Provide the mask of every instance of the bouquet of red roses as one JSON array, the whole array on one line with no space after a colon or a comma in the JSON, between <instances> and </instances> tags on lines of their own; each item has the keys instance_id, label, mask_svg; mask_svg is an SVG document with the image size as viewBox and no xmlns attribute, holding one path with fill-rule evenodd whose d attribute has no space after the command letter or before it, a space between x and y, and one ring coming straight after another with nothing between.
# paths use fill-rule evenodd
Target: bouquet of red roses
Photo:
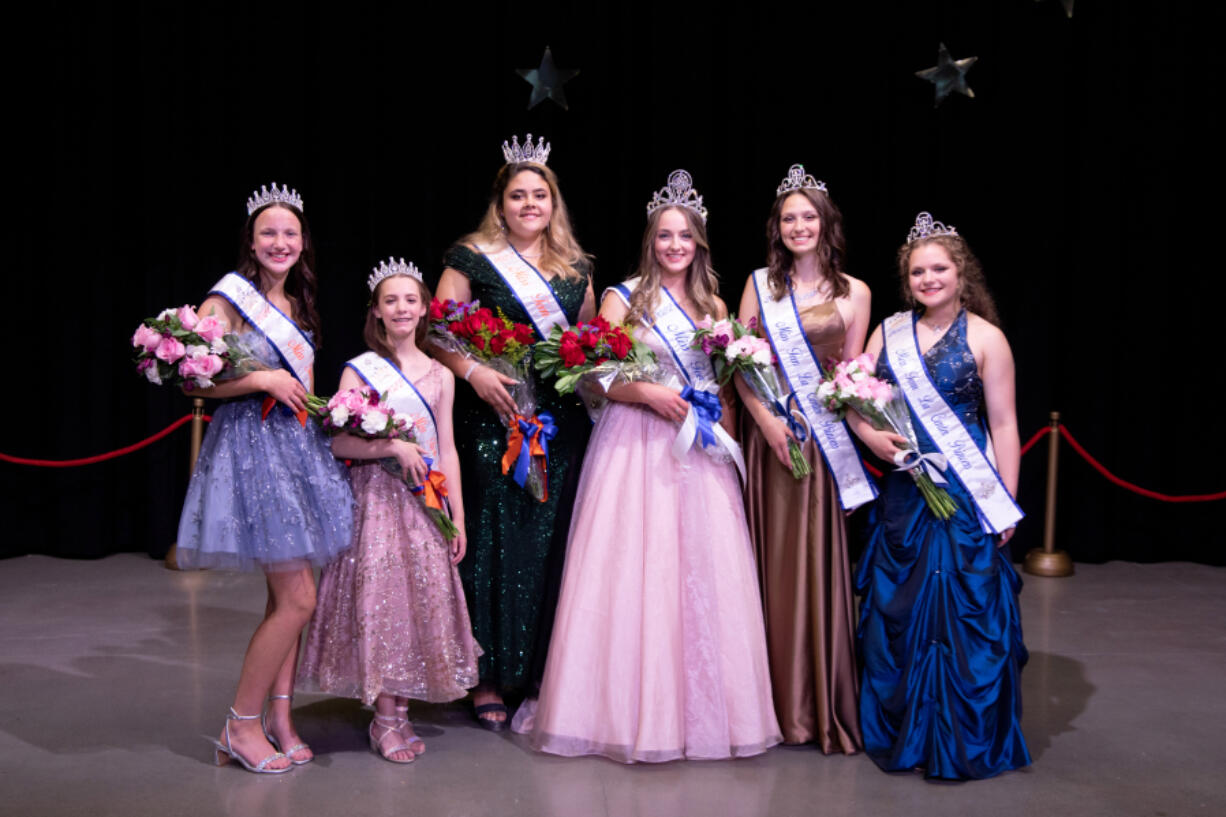
<instances>
[{"instance_id":1,"label":"bouquet of red roses","mask_svg":"<svg viewBox=\"0 0 1226 817\"><path fill-rule=\"evenodd\" d=\"M511 321L499 310L495 312L480 306L479 301L465 302L433 299L430 309L429 335L432 342L442 349L477 358L492 369L517 381L507 389L517 408L517 414L508 420L507 449L501 467L505 475L514 469L513 478L535 498L543 502L548 498L547 473L547 440L558 433L549 414L536 415L530 356L536 336L532 326Z\"/></svg>"},{"instance_id":2,"label":"bouquet of red roses","mask_svg":"<svg viewBox=\"0 0 1226 817\"><path fill-rule=\"evenodd\" d=\"M654 353L633 337L633 328L627 325L610 325L604 317L597 316L592 320L567 329L555 326L547 339L537 343L534 352L535 368L544 377L556 377L554 385L559 394L567 394L575 391L583 377L590 376L607 389L617 375L630 380L637 373L656 363Z\"/></svg>"},{"instance_id":3,"label":"bouquet of red roses","mask_svg":"<svg viewBox=\"0 0 1226 817\"><path fill-rule=\"evenodd\" d=\"M462 302L449 299L445 301L435 299L431 303L429 317L429 332L435 342L450 351L459 351L486 361L501 359L513 365L519 364L532 346L535 336L534 330L526 324L511 322L499 309L496 315L492 310L480 306L479 301Z\"/></svg>"},{"instance_id":4,"label":"bouquet of red roses","mask_svg":"<svg viewBox=\"0 0 1226 817\"><path fill-rule=\"evenodd\" d=\"M321 429L330 436L342 433L349 433L363 439L398 439L408 442L416 442L414 427L408 418L399 415L386 403L385 398L368 388L342 390L326 401L314 395L308 396L308 404L313 416L320 421ZM421 485L410 485L410 491L423 500L428 515L446 539L451 541L459 531L445 510L447 493L444 474L432 469L432 458L423 455L428 471L426 481ZM404 480L404 472L398 460L393 457L379 459L379 463L386 471Z\"/></svg>"}]
</instances>

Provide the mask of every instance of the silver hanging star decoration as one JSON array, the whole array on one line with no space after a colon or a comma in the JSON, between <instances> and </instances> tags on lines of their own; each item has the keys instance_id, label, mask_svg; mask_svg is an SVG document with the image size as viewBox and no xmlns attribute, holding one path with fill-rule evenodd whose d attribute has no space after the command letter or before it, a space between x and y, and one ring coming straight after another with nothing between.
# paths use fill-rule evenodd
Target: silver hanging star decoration
<instances>
[{"instance_id":1,"label":"silver hanging star decoration","mask_svg":"<svg viewBox=\"0 0 1226 817\"><path fill-rule=\"evenodd\" d=\"M1071 19L1073 16L1074 4L1074 0L1061 0L1061 3L1065 11L1068 18ZM1044 0L1036 0L1036 2L1041 2Z\"/></svg>"},{"instance_id":2,"label":"silver hanging star decoration","mask_svg":"<svg viewBox=\"0 0 1226 817\"><path fill-rule=\"evenodd\" d=\"M971 98L975 97L973 91L967 84L965 74L976 61L976 56L955 60L951 56L945 44L941 42L938 53L938 64L934 67L915 72L917 77L933 83L935 87L935 95L934 108L939 106L954 90Z\"/></svg>"},{"instance_id":3,"label":"silver hanging star decoration","mask_svg":"<svg viewBox=\"0 0 1226 817\"><path fill-rule=\"evenodd\" d=\"M531 109L546 99L551 99L565 110L569 110L562 85L580 73L578 69L559 69L554 62L550 48L546 46L539 67L517 69L516 73L533 86L528 108Z\"/></svg>"}]
</instances>

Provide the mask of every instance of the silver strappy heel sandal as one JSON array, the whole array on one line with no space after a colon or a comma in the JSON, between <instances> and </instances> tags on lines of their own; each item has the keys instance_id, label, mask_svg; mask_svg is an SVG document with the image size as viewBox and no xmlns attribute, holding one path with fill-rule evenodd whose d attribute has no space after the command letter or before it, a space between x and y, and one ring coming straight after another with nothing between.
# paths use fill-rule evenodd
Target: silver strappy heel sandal
<instances>
[{"instance_id":1,"label":"silver strappy heel sandal","mask_svg":"<svg viewBox=\"0 0 1226 817\"><path fill-rule=\"evenodd\" d=\"M303 759L298 759L293 756L297 753L305 750L311 751L309 746L304 743L299 743L281 753L290 759L292 765L303 765L310 762L314 759L314 755ZM281 750L278 740L269 732L266 722L266 712L262 712L260 716L261 724L265 737L276 749ZM290 701L292 707L293 695L277 695L269 695L268 702L281 699Z\"/></svg>"},{"instance_id":2,"label":"silver strappy heel sandal","mask_svg":"<svg viewBox=\"0 0 1226 817\"><path fill-rule=\"evenodd\" d=\"M398 738L402 738L399 731L400 726L404 721L398 717L381 715L376 712L368 731L371 749L389 762L404 764L413 762L415 755L407 759L397 760L390 756L396 753L403 751L412 753L411 742L402 742L385 750L382 741L392 733ZM382 730L382 733L376 736L376 729Z\"/></svg>"},{"instance_id":3,"label":"silver strappy heel sandal","mask_svg":"<svg viewBox=\"0 0 1226 817\"><path fill-rule=\"evenodd\" d=\"M281 768L268 768L268 764L287 756L278 751L264 758L254 765L232 747L229 726L230 721L241 721L261 719L263 715L239 715L231 706L226 718L224 733L225 743L212 738L207 738L216 748L215 762L218 766L222 766L230 760L234 760L250 772L264 774L278 774L287 772L292 769L292 765Z\"/></svg>"}]
</instances>

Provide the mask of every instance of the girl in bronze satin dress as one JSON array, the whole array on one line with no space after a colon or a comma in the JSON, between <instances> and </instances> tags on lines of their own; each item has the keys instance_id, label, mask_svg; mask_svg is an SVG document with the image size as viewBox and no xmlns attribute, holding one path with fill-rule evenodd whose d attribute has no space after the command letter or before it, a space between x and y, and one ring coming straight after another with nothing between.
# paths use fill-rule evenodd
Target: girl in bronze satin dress
<instances>
[{"instance_id":1,"label":"girl in bronze satin dress","mask_svg":"<svg viewBox=\"0 0 1226 817\"><path fill-rule=\"evenodd\" d=\"M855 753L863 747L858 722L858 678L854 647L854 609L844 512L833 480L811 434L801 448L814 473L798 480L792 476L787 446L792 432L738 378L737 387L748 410L742 414L742 434L748 477L746 496L747 516L756 551L765 612L771 676L776 712L786 743L815 743L823 753ZM844 244L841 213L826 194L825 187L801 170L797 181L782 184L767 223L769 292L762 297L793 298L805 335L818 361L852 358L862 352L870 317L870 293L867 285L843 272ZM761 319L758 297L752 276L744 290L739 313L742 320Z\"/></svg>"}]
</instances>

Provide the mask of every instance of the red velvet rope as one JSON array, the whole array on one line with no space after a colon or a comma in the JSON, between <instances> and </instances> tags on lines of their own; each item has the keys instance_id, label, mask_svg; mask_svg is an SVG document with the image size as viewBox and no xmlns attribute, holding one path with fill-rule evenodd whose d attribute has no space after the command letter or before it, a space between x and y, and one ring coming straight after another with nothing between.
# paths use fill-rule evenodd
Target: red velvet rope
<instances>
[{"instance_id":1,"label":"red velvet rope","mask_svg":"<svg viewBox=\"0 0 1226 817\"><path fill-rule=\"evenodd\" d=\"M131 453L147 446L163 438L191 420L193 415L187 414L175 421L166 428L143 440L120 449L91 457L67 460L49 460L22 458L0 453L0 461L23 465L58 468L82 466L101 462ZM203 419L211 422L211 416L205 415Z\"/></svg>"},{"instance_id":2,"label":"red velvet rope","mask_svg":"<svg viewBox=\"0 0 1226 817\"><path fill-rule=\"evenodd\" d=\"M1083 459L1113 484L1143 496L1162 501L1175 503L1182 502L1200 502L1226 499L1226 491L1211 494L1185 495L1180 496L1164 494L1139 487L1116 476L1111 473L1088 453L1072 436L1064 425L1060 423L1059 431L1065 439Z\"/></svg>"},{"instance_id":3,"label":"red velvet rope","mask_svg":"<svg viewBox=\"0 0 1226 817\"><path fill-rule=\"evenodd\" d=\"M1226 491L1209 494L1191 495L1169 495L1146 489L1115 476L1085 450L1076 440L1064 425L1060 424L1058 428L1060 433L1080 456L1111 483L1145 497L1172 503L1216 501L1226 499ZM191 420L193 415L187 414L175 421L167 427L144 440L117 450L86 458L59 461L22 458L0 453L0 461L21 465L64 468L93 464L128 454L145 447L163 438ZM1043 426L1020 448L1020 454L1024 455L1041 439L1051 431L1051 426ZM864 466L877 479L884 474L867 461L863 461ZM204 414L204 421L211 421L211 416Z\"/></svg>"}]
</instances>

